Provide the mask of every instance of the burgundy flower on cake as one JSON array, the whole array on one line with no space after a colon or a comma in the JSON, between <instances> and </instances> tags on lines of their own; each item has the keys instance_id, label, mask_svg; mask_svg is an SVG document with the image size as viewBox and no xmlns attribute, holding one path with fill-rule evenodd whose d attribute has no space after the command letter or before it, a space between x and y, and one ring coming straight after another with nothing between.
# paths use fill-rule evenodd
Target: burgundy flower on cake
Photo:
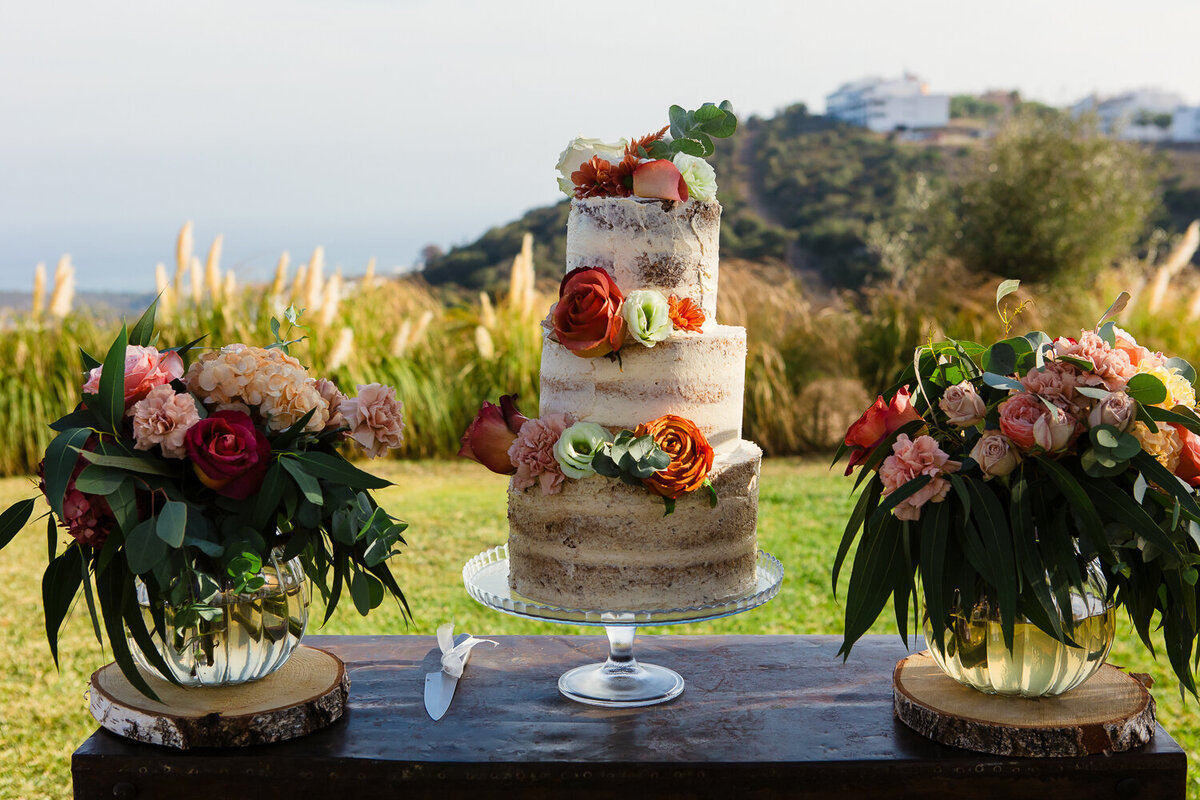
<instances>
[{"instance_id":1,"label":"burgundy flower on cake","mask_svg":"<svg viewBox=\"0 0 1200 800\"><path fill-rule=\"evenodd\" d=\"M889 402L885 402L882 396L877 397L876 402L848 429L844 442L851 450L845 474L850 475L854 468L867 459L871 451L895 431L908 422L922 418L912 406L908 387L902 387Z\"/></svg>"},{"instance_id":2,"label":"burgundy flower on cake","mask_svg":"<svg viewBox=\"0 0 1200 800\"><path fill-rule=\"evenodd\" d=\"M160 352L155 347L127 345L124 369L124 396L126 408L144 398L155 386L167 384L174 380L182 378L184 371L183 361L175 351ZM103 367L95 367L88 373L88 377L82 388L83 394L98 394Z\"/></svg>"},{"instance_id":3,"label":"burgundy flower on cake","mask_svg":"<svg viewBox=\"0 0 1200 800\"><path fill-rule=\"evenodd\" d=\"M461 438L459 456L474 460L496 473L510 475L517 471L516 463L509 457L509 450L521 429L528 420L516 407L517 394L500 396L499 405L484 402L480 410Z\"/></svg>"},{"instance_id":4,"label":"burgundy flower on cake","mask_svg":"<svg viewBox=\"0 0 1200 800\"><path fill-rule=\"evenodd\" d=\"M187 455L192 462L194 471L201 482L221 495L236 499L244 499L259 489L271 460L271 447L269 441L254 425L250 417L240 411L217 411L194 425L188 430L185 440Z\"/></svg>"},{"instance_id":5,"label":"burgundy flower on cake","mask_svg":"<svg viewBox=\"0 0 1200 800\"><path fill-rule=\"evenodd\" d=\"M580 267L568 272L561 282L559 299L552 312L554 332L558 342L576 355L583 357L603 356L620 348L626 334L626 323L620 312L624 296L606 270L594 267Z\"/></svg>"}]
</instances>

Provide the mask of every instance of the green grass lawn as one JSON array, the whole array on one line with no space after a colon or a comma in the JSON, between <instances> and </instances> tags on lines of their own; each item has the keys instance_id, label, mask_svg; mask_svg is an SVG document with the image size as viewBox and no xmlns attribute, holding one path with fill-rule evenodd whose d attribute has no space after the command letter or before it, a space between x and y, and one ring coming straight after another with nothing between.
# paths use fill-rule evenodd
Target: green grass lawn
<instances>
[{"instance_id":1,"label":"green grass lawn","mask_svg":"<svg viewBox=\"0 0 1200 800\"><path fill-rule=\"evenodd\" d=\"M45 643L40 598L40 580L46 557L43 527L33 525L0 554L0 642L7 657L0 666L0 797L27 800L70 797L69 755L96 727L87 710L84 686L91 672L109 660L94 642L85 609L75 609L61 641L61 671L55 670ZM415 621L407 627L394 602L365 618L358 617L348 598L322 633L433 633L440 623L453 620L458 633L489 634L595 632L519 619L483 608L468 597L461 585L461 567L469 557L506 539L505 480L466 462L390 462L377 466L397 485L379 494L386 508L410 522L407 552L392 563L413 610ZM828 573L845 518L851 510L848 481L825 469L825 462L773 458L765 463L760 495L760 545L783 561L788 573L779 596L761 609L722 620L655 631L682 633L840 633L842 610L831 594ZM1182 702L1169 667L1143 652L1127 622L1123 618L1110 661L1155 677L1159 720L1193 758L1200 746L1200 722L1196 701ZM0 480L0 508L35 491L29 479ZM888 611L872 632L896 633ZM1190 774L1188 797L1200 799L1200 781Z\"/></svg>"}]
</instances>

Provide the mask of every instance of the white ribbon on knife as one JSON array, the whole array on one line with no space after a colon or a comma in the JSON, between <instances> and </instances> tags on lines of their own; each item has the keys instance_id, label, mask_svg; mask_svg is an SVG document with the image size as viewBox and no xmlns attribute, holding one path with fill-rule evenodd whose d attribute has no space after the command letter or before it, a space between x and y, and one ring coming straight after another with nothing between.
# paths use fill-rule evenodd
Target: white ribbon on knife
<instances>
[{"instance_id":1,"label":"white ribbon on knife","mask_svg":"<svg viewBox=\"0 0 1200 800\"><path fill-rule=\"evenodd\" d=\"M425 694L426 710L435 721L443 716L450 705L458 680L462 675L471 651L476 645L486 642L495 646L499 643L492 640L481 639L468 635L460 644L454 645L453 623L445 623L437 628L437 641L442 654L441 659L442 671L429 673L426 677Z\"/></svg>"}]
</instances>

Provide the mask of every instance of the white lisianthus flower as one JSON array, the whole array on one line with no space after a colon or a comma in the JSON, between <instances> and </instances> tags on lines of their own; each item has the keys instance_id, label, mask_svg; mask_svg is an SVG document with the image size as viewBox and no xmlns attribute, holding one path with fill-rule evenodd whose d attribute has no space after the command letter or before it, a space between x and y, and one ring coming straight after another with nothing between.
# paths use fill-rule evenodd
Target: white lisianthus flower
<instances>
[{"instance_id":1,"label":"white lisianthus flower","mask_svg":"<svg viewBox=\"0 0 1200 800\"><path fill-rule=\"evenodd\" d=\"M704 159L680 152L674 156L673 162L682 175L691 196L702 202L715 201L717 190L715 171L711 165Z\"/></svg>"},{"instance_id":2,"label":"white lisianthus flower","mask_svg":"<svg viewBox=\"0 0 1200 800\"><path fill-rule=\"evenodd\" d=\"M622 313L627 324L629 333L640 343L647 347L652 347L658 342L667 338L673 330L673 323L670 317L668 300L657 290L635 290L626 297L622 306Z\"/></svg>"},{"instance_id":3,"label":"white lisianthus flower","mask_svg":"<svg viewBox=\"0 0 1200 800\"><path fill-rule=\"evenodd\" d=\"M561 153L556 167L560 174L558 181L561 190L568 196L574 196L574 185L571 179L571 174L579 169L582 164L588 161L594 156L598 156L614 164L622 160L628 140L623 138L618 143L612 144L593 138L575 137Z\"/></svg>"},{"instance_id":4,"label":"white lisianthus flower","mask_svg":"<svg viewBox=\"0 0 1200 800\"><path fill-rule=\"evenodd\" d=\"M612 441L612 435L604 428L596 423L586 422L577 422L565 429L553 446L553 455L564 475L575 480L579 480L587 477L595 472L592 463L593 459L603 448L605 444Z\"/></svg>"}]
</instances>

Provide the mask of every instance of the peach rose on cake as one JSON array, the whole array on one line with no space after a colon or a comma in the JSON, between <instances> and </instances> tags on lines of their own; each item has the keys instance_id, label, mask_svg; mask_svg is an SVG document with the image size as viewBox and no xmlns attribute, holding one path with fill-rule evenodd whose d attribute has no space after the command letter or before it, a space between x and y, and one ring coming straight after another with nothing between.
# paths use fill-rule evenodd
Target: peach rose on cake
<instances>
[{"instance_id":1,"label":"peach rose on cake","mask_svg":"<svg viewBox=\"0 0 1200 800\"><path fill-rule=\"evenodd\" d=\"M184 363L176 351L159 352L155 347L127 345L124 366L124 399L126 408L146 397L155 386L168 384L173 380L180 379L184 374ZM83 394L98 394L103 366L91 369L82 388Z\"/></svg>"},{"instance_id":2,"label":"peach rose on cake","mask_svg":"<svg viewBox=\"0 0 1200 800\"><path fill-rule=\"evenodd\" d=\"M605 270L594 267L579 267L566 274L560 285L560 296L551 313L554 332L557 341L576 355L583 357L598 357L620 349L626 333L626 322L621 313L624 296Z\"/></svg>"},{"instance_id":3,"label":"peach rose on cake","mask_svg":"<svg viewBox=\"0 0 1200 800\"><path fill-rule=\"evenodd\" d=\"M691 420L675 415L668 414L647 423L640 424L634 431L635 436L650 435L658 447L670 457L670 463L666 468L643 480L643 484L653 493L668 499L675 499L702 486L712 468L714 453L705 436Z\"/></svg>"}]
</instances>

